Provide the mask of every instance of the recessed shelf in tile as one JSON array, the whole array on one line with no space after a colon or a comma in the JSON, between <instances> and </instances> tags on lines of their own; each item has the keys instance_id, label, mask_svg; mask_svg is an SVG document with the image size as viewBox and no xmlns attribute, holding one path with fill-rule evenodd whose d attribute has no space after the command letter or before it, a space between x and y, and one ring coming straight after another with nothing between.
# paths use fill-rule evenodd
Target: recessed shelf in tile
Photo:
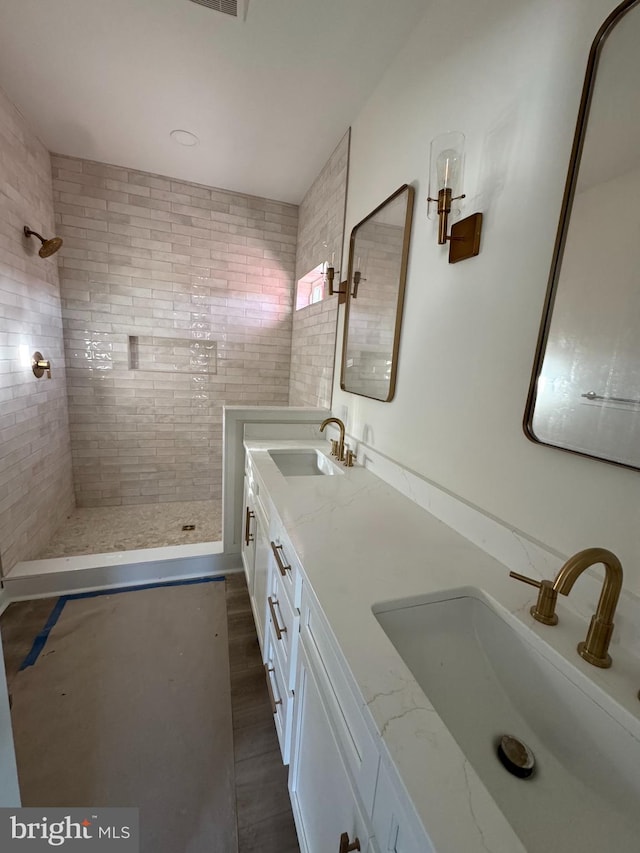
<instances>
[{"instance_id":1,"label":"recessed shelf in tile","mask_svg":"<svg viewBox=\"0 0 640 853\"><path fill-rule=\"evenodd\" d=\"M212 340L154 336L129 336L129 369L154 372L210 375L217 373L217 342Z\"/></svg>"}]
</instances>

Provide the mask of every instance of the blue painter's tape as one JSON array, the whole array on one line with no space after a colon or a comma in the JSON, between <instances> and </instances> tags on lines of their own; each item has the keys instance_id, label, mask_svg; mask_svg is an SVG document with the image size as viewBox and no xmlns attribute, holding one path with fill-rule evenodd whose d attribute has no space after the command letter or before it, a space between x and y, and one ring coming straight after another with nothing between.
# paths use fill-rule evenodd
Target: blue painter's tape
<instances>
[{"instance_id":1,"label":"blue painter's tape","mask_svg":"<svg viewBox=\"0 0 640 853\"><path fill-rule=\"evenodd\" d=\"M175 581L159 582L140 585L123 587L82 593L70 594L64 597L67 601L131 592L164 587L170 587L208 583L224 581L226 577L222 576L220 577L213 577L195 578Z\"/></svg>"},{"instance_id":2,"label":"blue painter's tape","mask_svg":"<svg viewBox=\"0 0 640 853\"><path fill-rule=\"evenodd\" d=\"M157 588L190 585L225 581L225 576L209 578L197 578L175 581L151 583L138 586L130 586L104 590L66 595L59 597L44 627L35 639L30 651L20 667L21 671L35 664L47 641L51 631L59 619L66 603L70 601L102 596Z\"/></svg>"},{"instance_id":3,"label":"blue painter's tape","mask_svg":"<svg viewBox=\"0 0 640 853\"><path fill-rule=\"evenodd\" d=\"M61 614L66 602L66 597L59 597L43 629L36 637L30 651L20 667L21 671L34 664L39 656L46 643L50 633L57 622Z\"/></svg>"}]
</instances>

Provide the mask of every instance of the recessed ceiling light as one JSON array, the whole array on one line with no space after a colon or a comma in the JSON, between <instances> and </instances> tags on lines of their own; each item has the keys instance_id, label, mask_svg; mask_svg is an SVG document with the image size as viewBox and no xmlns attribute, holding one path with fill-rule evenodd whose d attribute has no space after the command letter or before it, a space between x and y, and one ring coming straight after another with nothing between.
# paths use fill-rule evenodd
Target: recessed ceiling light
<instances>
[{"instance_id":1,"label":"recessed ceiling light","mask_svg":"<svg viewBox=\"0 0 640 853\"><path fill-rule=\"evenodd\" d=\"M171 138L177 143L184 146L191 147L196 146L199 142L198 136L188 131L181 129L175 129L170 132Z\"/></svg>"}]
</instances>

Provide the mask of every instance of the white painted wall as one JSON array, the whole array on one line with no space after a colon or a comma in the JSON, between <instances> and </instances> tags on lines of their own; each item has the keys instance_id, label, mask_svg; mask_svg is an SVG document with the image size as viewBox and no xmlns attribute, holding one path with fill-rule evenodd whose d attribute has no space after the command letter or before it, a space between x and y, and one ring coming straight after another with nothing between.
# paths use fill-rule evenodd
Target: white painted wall
<instances>
[{"instance_id":1,"label":"white painted wall","mask_svg":"<svg viewBox=\"0 0 640 853\"><path fill-rule=\"evenodd\" d=\"M417 189L396 397L390 404L342 393L335 377L332 410L346 419L348 431L389 456L565 555L594 544L614 549L624 563L627 588L640 592L640 524L640 473L530 443L521 427L587 56L594 34L615 5L614 0L435 0L353 124L346 239L352 227L402 183L413 182ZM486 216L480 256L455 266L447 264L446 248L437 246L435 226L426 216L429 143L433 136L454 128L467 134L466 211L482 210Z\"/></svg>"}]
</instances>

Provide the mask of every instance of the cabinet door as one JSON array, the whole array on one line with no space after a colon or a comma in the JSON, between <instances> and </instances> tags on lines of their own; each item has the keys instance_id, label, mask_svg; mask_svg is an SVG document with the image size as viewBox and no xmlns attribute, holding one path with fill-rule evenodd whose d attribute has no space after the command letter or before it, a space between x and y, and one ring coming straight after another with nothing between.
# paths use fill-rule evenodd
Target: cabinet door
<instances>
[{"instance_id":1,"label":"cabinet door","mask_svg":"<svg viewBox=\"0 0 640 853\"><path fill-rule=\"evenodd\" d=\"M410 809L404 801L406 795L399 794L398 783L392 782L391 773L386 767L382 766L379 772L372 820L378 846L382 853L434 853L434 849L424 831L416 816L411 814Z\"/></svg>"},{"instance_id":2,"label":"cabinet door","mask_svg":"<svg viewBox=\"0 0 640 853\"><path fill-rule=\"evenodd\" d=\"M255 549L255 514L253 494L247 478L245 477L244 485L243 506L243 520L241 550L241 555L246 577L249 594L253 595Z\"/></svg>"},{"instance_id":3,"label":"cabinet door","mask_svg":"<svg viewBox=\"0 0 640 853\"><path fill-rule=\"evenodd\" d=\"M284 587L281 576L272 558L270 562L267 604L268 604L267 622L273 633L274 640L273 644L286 680L286 690L293 690L295 685L297 648L300 634L300 614L298 610L293 608Z\"/></svg>"},{"instance_id":4,"label":"cabinet door","mask_svg":"<svg viewBox=\"0 0 640 853\"><path fill-rule=\"evenodd\" d=\"M255 547L254 570L252 600L254 616L260 647L265 661L265 626L267 614L267 596L270 543L268 536L268 529L266 521L257 503L255 509Z\"/></svg>"},{"instance_id":5,"label":"cabinet door","mask_svg":"<svg viewBox=\"0 0 640 853\"><path fill-rule=\"evenodd\" d=\"M286 537L284 529L279 519L272 517L270 531L276 569L282 580L282 586L293 608L299 610L301 605L302 577L302 571L293 548Z\"/></svg>"},{"instance_id":6,"label":"cabinet door","mask_svg":"<svg viewBox=\"0 0 640 853\"><path fill-rule=\"evenodd\" d=\"M310 666L302 643L298 652L294 723L294 743L289 778L289 787L298 835L303 853L340 853L343 833L347 833L349 843L360 842L358 849L364 853L369 849L369 831L360 809L330 724L316 679Z\"/></svg>"},{"instance_id":7,"label":"cabinet door","mask_svg":"<svg viewBox=\"0 0 640 853\"><path fill-rule=\"evenodd\" d=\"M274 717L274 721L284 765L289 764L290 758L292 721L294 701L293 692L288 689L278 656L275 652L274 645L276 641L272 627L268 624L265 633L265 673Z\"/></svg>"}]
</instances>

